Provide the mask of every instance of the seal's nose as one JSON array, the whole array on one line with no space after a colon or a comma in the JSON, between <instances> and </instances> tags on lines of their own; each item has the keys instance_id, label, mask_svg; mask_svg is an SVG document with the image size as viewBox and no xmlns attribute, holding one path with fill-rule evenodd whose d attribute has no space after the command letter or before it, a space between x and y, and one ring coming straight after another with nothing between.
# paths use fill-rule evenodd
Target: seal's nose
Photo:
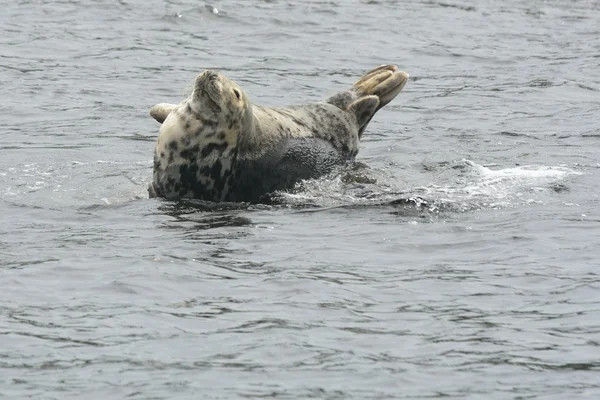
<instances>
[{"instance_id":1,"label":"seal's nose","mask_svg":"<svg viewBox=\"0 0 600 400\"><path fill-rule=\"evenodd\" d=\"M206 79L210 81L214 80L217 78L218 74L216 71L210 70L206 70L205 73Z\"/></svg>"},{"instance_id":2,"label":"seal's nose","mask_svg":"<svg viewBox=\"0 0 600 400\"><path fill-rule=\"evenodd\" d=\"M209 86L215 86L219 81L219 76L218 72L211 70L205 70L196 77L195 84L195 88L199 90L201 89L205 89Z\"/></svg>"}]
</instances>

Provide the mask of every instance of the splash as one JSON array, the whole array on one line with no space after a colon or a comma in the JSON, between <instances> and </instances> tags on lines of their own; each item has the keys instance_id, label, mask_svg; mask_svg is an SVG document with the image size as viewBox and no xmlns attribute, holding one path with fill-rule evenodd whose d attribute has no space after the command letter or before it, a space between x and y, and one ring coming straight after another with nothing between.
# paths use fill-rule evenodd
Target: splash
<instances>
[{"instance_id":1,"label":"splash","mask_svg":"<svg viewBox=\"0 0 600 400\"><path fill-rule=\"evenodd\" d=\"M557 166L529 165L500 169L493 169L475 163L469 160L462 160L463 163L469 167L472 172L472 182L460 189L467 195L487 197L491 200L510 200L516 198L523 198L527 193L542 192L547 192L553 189L555 184L561 181L572 175L579 175L582 173L563 166Z\"/></svg>"}]
</instances>

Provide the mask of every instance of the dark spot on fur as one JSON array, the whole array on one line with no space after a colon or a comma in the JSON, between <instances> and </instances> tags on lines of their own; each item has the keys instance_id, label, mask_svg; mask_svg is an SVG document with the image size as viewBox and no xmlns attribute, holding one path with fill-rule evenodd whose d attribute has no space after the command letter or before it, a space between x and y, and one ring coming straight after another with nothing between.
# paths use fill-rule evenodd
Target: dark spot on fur
<instances>
[{"instance_id":1,"label":"dark spot on fur","mask_svg":"<svg viewBox=\"0 0 600 400\"><path fill-rule=\"evenodd\" d=\"M199 150L199 145L197 144L192 147L184 150L179 153L180 157L190 161L194 161L197 157Z\"/></svg>"},{"instance_id":2,"label":"dark spot on fur","mask_svg":"<svg viewBox=\"0 0 600 400\"><path fill-rule=\"evenodd\" d=\"M216 160L210 170L210 177L213 179L219 179L221 176L222 168L222 164L220 160Z\"/></svg>"},{"instance_id":3,"label":"dark spot on fur","mask_svg":"<svg viewBox=\"0 0 600 400\"><path fill-rule=\"evenodd\" d=\"M211 177L214 181L214 188L220 192L224 189L225 181L222 176L222 166L221 161L217 160L211 169Z\"/></svg>"},{"instance_id":4,"label":"dark spot on fur","mask_svg":"<svg viewBox=\"0 0 600 400\"><path fill-rule=\"evenodd\" d=\"M224 152L228 146L228 144L226 143L219 143L221 144L214 143L210 143L201 150L201 157L204 158L208 157L213 151L217 151L220 154Z\"/></svg>"},{"instance_id":5,"label":"dark spot on fur","mask_svg":"<svg viewBox=\"0 0 600 400\"><path fill-rule=\"evenodd\" d=\"M170 151L169 154L168 162L171 163L174 161L174 152L172 151Z\"/></svg>"},{"instance_id":6,"label":"dark spot on fur","mask_svg":"<svg viewBox=\"0 0 600 400\"><path fill-rule=\"evenodd\" d=\"M202 120L202 123L203 127L214 128L218 125L218 121L212 120Z\"/></svg>"},{"instance_id":7,"label":"dark spot on fur","mask_svg":"<svg viewBox=\"0 0 600 400\"><path fill-rule=\"evenodd\" d=\"M190 128L190 124L187 120L186 123L184 124L184 128L187 132Z\"/></svg>"},{"instance_id":8,"label":"dark spot on fur","mask_svg":"<svg viewBox=\"0 0 600 400\"><path fill-rule=\"evenodd\" d=\"M165 157L165 153L163 152L161 152L160 155L161 158L164 158Z\"/></svg>"},{"instance_id":9,"label":"dark spot on fur","mask_svg":"<svg viewBox=\"0 0 600 400\"><path fill-rule=\"evenodd\" d=\"M190 103L186 104L186 112L188 113L192 113L192 110L190 104L188 104Z\"/></svg>"},{"instance_id":10,"label":"dark spot on fur","mask_svg":"<svg viewBox=\"0 0 600 400\"><path fill-rule=\"evenodd\" d=\"M220 132L218 136L218 139L221 140L225 140L226 135L225 132Z\"/></svg>"},{"instance_id":11,"label":"dark spot on fur","mask_svg":"<svg viewBox=\"0 0 600 400\"><path fill-rule=\"evenodd\" d=\"M176 141L174 140L172 140L169 144L169 148L172 150L176 150L178 149L178 145Z\"/></svg>"},{"instance_id":12,"label":"dark spot on fur","mask_svg":"<svg viewBox=\"0 0 600 400\"><path fill-rule=\"evenodd\" d=\"M179 192L180 196L185 195L191 190L194 196L202 198L203 186L199 180L197 176L198 166L194 163L190 164L186 164L180 165L179 169L180 177L180 185L176 189L177 192Z\"/></svg>"},{"instance_id":13,"label":"dark spot on fur","mask_svg":"<svg viewBox=\"0 0 600 400\"><path fill-rule=\"evenodd\" d=\"M308 125L302 120L295 117L293 117L293 119L294 123L302 127L307 128L308 128Z\"/></svg>"}]
</instances>

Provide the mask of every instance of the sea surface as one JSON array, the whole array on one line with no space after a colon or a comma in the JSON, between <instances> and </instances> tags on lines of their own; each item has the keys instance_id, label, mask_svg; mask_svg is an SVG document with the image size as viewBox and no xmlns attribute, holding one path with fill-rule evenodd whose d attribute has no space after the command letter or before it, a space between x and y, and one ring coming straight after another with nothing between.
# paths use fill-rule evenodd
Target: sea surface
<instances>
[{"instance_id":1,"label":"sea surface","mask_svg":"<svg viewBox=\"0 0 600 400\"><path fill-rule=\"evenodd\" d=\"M497 1L302 0L143 1L3 0L0 9L0 399L38 399L600 399L600 2L595 0ZM410 81L395 100L378 112L366 131L356 163L349 172L301 184L269 205L175 202L148 198L147 187L152 178L152 153L160 125L147 114L153 104L183 100L197 74L207 68L217 69L240 84L257 104L280 106L314 102L347 88L370 68L386 63L410 73Z\"/></svg>"}]
</instances>

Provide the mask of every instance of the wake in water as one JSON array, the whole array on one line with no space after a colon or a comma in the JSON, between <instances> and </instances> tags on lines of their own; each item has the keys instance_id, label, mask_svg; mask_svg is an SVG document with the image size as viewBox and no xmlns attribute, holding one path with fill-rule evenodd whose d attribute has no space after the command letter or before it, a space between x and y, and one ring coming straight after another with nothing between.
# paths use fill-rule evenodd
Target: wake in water
<instances>
[{"instance_id":1,"label":"wake in water","mask_svg":"<svg viewBox=\"0 0 600 400\"><path fill-rule=\"evenodd\" d=\"M359 163L338 176L303 182L291 193L278 193L277 197L279 202L288 204L321 207L386 205L384 204L411 206L430 212L462 212L480 209L505 208L531 203L544 203L546 195L567 189L566 181L569 176L582 174L568 167L554 166L524 166L496 169L477 164L469 160L462 160L455 163L442 163L426 168L435 175L429 175L430 183L420 186L409 187L397 177L390 176L386 171L370 169Z\"/></svg>"}]
</instances>

